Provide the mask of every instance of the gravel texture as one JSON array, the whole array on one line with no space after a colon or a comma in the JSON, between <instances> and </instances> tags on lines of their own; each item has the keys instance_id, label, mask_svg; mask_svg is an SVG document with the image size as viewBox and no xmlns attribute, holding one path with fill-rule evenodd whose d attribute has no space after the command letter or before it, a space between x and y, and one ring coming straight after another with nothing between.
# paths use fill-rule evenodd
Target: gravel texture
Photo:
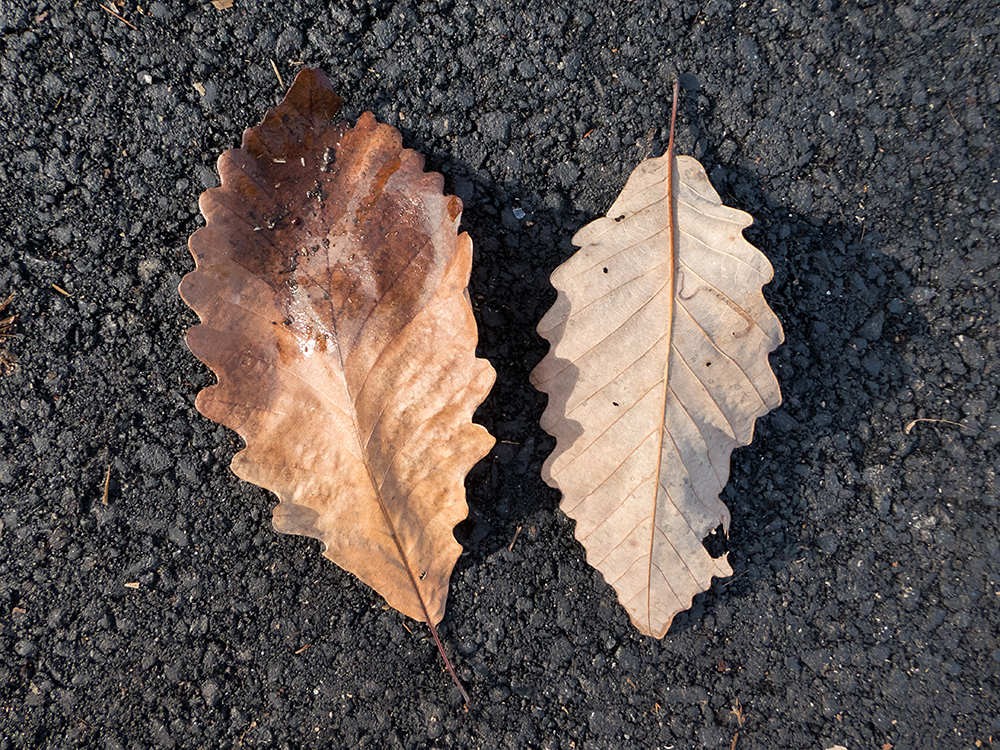
<instances>
[{"instance_id":1,"label":"gravel texture","mask_svg":"<svg viewBox=\"0 0 1000 750\"><path fill-rule=\"evenodd\" d=\"M0 2L0 293L17 319L0 385L0 750L11 748L762 748L988 748L1000 739L1000 556L997 483L998 441L1000 41L995 2L788 2L581 0L564 9L547 2L236 1L228 11L203 2ZM315 541L275 535L269 524L273 497L229 473L239 438L196 413L193 396L214 378L183 346L184 331L197 320L176 295L178 280L193 267L185 240L200 224L197 195L217 182L214 160L283 96L271 60L287 85L303 63L325 69L353 117L367 109L397 128L466 204L463 221L477 248L471 286L485 355L499 372L497 385L476 416L500 441L467 480L472 516L457 531L467 550L456 568L441 634L475 705L464 708L424 627L386 609L377 595L320 557ZM672 82L682 83L677 150L700 159L725 202L757 218L747 237L771 259L777 275L765 291L788 337L772 358L786 403L759 423L753 446L735 452L725 499L734 516L727 547L736 574L700 596L661 642L637 634L607 584L591 570L539 469L553 442L537 425L544 401L526 378L546 349L533 327L555 297L547 274L572 253L571 234L607 209L638 162L665 149Z\"/></svg>"}]
</instances>

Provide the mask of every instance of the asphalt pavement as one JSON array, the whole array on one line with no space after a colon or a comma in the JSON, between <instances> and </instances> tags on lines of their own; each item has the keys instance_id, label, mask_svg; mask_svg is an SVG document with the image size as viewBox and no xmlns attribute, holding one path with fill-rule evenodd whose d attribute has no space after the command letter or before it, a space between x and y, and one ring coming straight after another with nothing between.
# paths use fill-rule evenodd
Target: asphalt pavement
<instances>
[{"instance_id":1,"label":"asphalt pavement","mask_svg":"<svg viewBox=\"0 0 1000 750\"><path fill-rule=\"evenodd\" d=\"M988 748L1000 743L1000 543L998 539L1000 155L1000 53L995 2L580 1L292 2L172 2L0 2L0 301L15 295L0 317L17 316L0 352L0 748L706 748L774 750ZM320 556L317 542L272 532L273 495L235 478L228 465L242 441L195 411L194 397L215 379L182 342L196 318L176 294L180 277L194 268L186 240L202 223L197 196L219 182L214 162L275 104L303 65L325 70L352 120L367 109L397 129L464 203L463 225L476 247L470 290L480 330L479 354L497 368L497 385L475 416L499 441L467 479L470 516L455 532L463 544L440 633L473 704L464 706L425 627L386 608L379 596ZM660 641L638 634L602 577L591 569L539 468L555 443L537 424L545 403L527 376L547 350L534 328L555 297L548 275L574 251L569 237L608 209L637 163L666 149L673 82L682 82L676 150L699 158L724 202L756 217L746 236L776 268L765 295L783 324L786 341L771 357L785 403L758 423L753 445L736 451L724 499L733 516L730 537L711 541L713 554L728 552L735 576L715 583Z\"/></svg>"}]
</instances>

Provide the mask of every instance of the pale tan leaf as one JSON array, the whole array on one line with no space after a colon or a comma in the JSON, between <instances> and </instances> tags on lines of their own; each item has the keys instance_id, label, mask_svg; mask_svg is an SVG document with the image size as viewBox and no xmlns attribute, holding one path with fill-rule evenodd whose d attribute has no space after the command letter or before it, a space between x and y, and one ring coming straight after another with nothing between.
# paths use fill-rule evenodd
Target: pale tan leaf
<instances>
[{"instance_id":1,"label":"pale tan leaf","mask_svg":"<svg viewBox=\"0 0 1000 750\"><path fill-rule=\"evenodd\" d=\"M676 613L688 608L694 595L709 588L712 578L732 575L727 559L710 557L701 540L720 524L728 531L731 515L718 497L728 479L731 451L752 440L754 421L780 403L779 387L767 357L784 339L780 323L765 302L760 288L772 278L771 264L740 233L753 222L749 214L723 206L698 161L678 156L674 181L675 232L669 227L668 155L639 164L607 215L581 229L572 240L581 249L551 275L558 299L538 325L539 333L551 342L551 350L532 374L532 382L550 397L541 424L558 442L543 468L544 480L563 492L562 509L577 521L576 536L586 548L588 561L612 584L638 630L662 638Z\"/></svg>"}]
</instances>

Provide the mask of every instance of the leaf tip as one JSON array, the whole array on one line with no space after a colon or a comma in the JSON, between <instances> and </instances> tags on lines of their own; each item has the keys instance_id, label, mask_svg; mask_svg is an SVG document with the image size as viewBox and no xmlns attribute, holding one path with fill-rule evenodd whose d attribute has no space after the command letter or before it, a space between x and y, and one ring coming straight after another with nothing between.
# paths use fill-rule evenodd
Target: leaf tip
<instances>
[{"instance_id":1,"label":"leaf tip","mask_svg":"<svg viewBox=\"0 0 1000 750\"><path fill-rule=\"evenodd\" d=\"M286 106L293 107L297 110L314 118L332 119L342 106L343 101L333 90L328 77L320 68L307 68L300 70L283 100L280 106Z\"/></svg>"}]
</instances>

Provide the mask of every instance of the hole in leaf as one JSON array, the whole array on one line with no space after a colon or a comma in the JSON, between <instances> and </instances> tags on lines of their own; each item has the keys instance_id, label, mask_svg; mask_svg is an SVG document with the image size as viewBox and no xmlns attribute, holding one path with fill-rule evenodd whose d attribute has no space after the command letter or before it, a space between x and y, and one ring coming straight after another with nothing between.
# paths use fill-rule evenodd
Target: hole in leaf
<instances>
[{"instance_id":1,"label":"hole in leaf","mask_svg":"<svg viewBox=\"0 0 1000 750\"><path fill-rule=\"evenodd\" d=\"M702 541L704 547L713 558L717 559L723 556L729 551L728 546L728 539L721 525L711 531Z\"/></svg>"}]
</instances>

